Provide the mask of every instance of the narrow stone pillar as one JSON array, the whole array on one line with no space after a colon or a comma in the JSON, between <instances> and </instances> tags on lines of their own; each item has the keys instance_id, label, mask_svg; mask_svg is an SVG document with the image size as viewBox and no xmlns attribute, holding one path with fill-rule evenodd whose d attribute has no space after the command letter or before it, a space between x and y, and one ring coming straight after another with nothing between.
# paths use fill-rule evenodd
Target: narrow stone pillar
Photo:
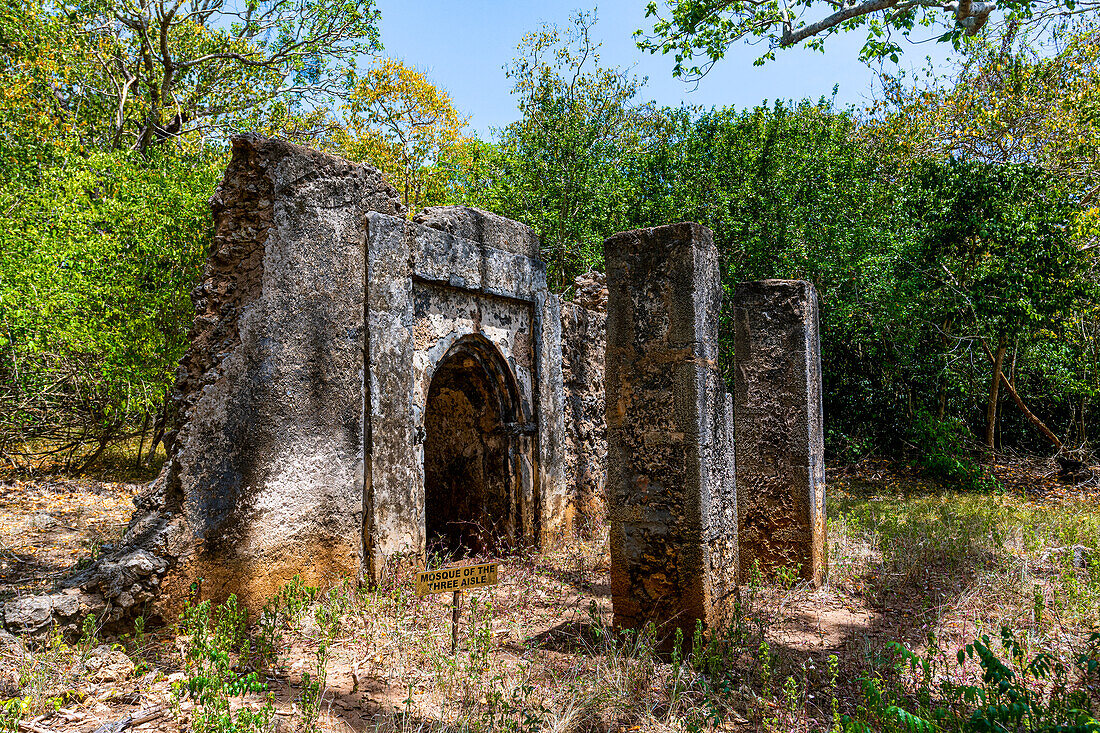
<instances>
[{"instance_id":1,"label":"narrow stone pillar","mask_svg":"<svg viewBox=\"0 0 1100 733\"><path fill-rule=\"evenodd\" d=\"M677 626L689 641L698 619L707 624L733 590L737 568L732 462L723 448L728 446L728 405L719 371L717 334L721 300L717 253L710 230L696 224L684 223L617 234L605 241L608 292L606 361L607 485L610 525L612 599L616 625L638 629L653 620L668 645Z\"/></svg>"},{"instance_id":2,"label":"narrow stone pillar","mask_svg":"<svg viewBox=\"0 0 1100 733\"><path fill-rule=\"evenodd\" d=\"M743 577L757 565L766 576L773 576L779 567L797 568L801 577L820 586L826 573L825 495L818 301L814 287L806 281L767 280L738 284L734 294L735 360L734 408L736 427L736 477L738 500L741 572Z\"/></svg>"}]
</instances>

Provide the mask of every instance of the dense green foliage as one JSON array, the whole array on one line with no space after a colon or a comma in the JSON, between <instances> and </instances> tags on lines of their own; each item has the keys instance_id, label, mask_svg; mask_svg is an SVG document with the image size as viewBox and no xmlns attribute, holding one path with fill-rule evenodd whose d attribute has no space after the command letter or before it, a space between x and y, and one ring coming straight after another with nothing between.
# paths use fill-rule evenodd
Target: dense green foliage
<instances>
[{"instance_id":1,"label":"dense green foliage","mask_svg":"<svg viewBox=\"0 0 1100 733\"><path fill-rule=\"evenodd\" d=\"M865 676L861 679L865 703L855 716L844 716L845 733L871 733L875 731L930 733L937 731L971 731L978 733L1026 730L1031 733L1098 733L1100 724L1093 715L1095 703L1082 683L1093 681L1100 666L1100 634L1093 634L1086 648L1075 655L1073 669L1045 650L1029 655L1028 646L1009 627L1002 627L1000 638L993 642L985 633L958 651L954 660L960 670L971 664L981 669L981 684L957 683L944 673L945 660L933 637L923 657L895 641L887 644L892 663L877 674ZM906 689L907 674L915 684Z\"/></svg>"},{"instance_id":2,"label":"dense green foliage","mask_svg":"<svg viewBox=\"0 0 1100 733\"><path fill-rule=\"evenodd\" d=\"M218 1L189 7L159 1L140 6L112 1L69 4L47 0L20 0L0 7L0 452L9 464L25 466L30 456L56 456L71 469L98 455L112 441L138 434L159 439L170 425L166 401L194 314L189 295L205 260L212 222L208 202L226 162L224 132L257 129L309 140L313 126L326 127L331 114L319 102L346 94L354 82L347 65L356 53L377 48L377 13L370 0L247 3L240 11Z\"/></svg>"},{"instance_id":3,"label":"dense green foliage","mask_svg":"<svg viewBox=\"0 0 1100 733\"><path fill-rule=\"evenodd\" d=\"M3 380L0 384L0 448L10 456L57 449L67 457L89 440L101 444L124 436L161 411L194 316L189 296L204 261L211 220L207 200L225 161L219 153L182 155L156 152L147 158L124 151L65 156L21 186L9 185L0 194L0 302L2 309Z\"/></svg>"},{"instance_id":4,"label":"dense green foliage","mask_svg":"<svg viewBox=\"0 0 1100 733\"><path fill-rule=\"evenodd\" d=\"M822 52L830 36L866 29L866 39L860 54L864 60L890 60L897 63L905 45L935 40L962 49L994 19L994 26L1018 27L1022 23L1055 33L1072 26L1081 18L1093 19L1100 5L1093 0L1017 0L944 4L919 0L852 0L846 3L805 1L793 3L765 0L655 0L646 4L646 19L653 19L651 28L634 32L639 49L673 56L672 76L696 80L706 75L730 48L740 43L764 46L756 65L775 59L778 50L799 46Z\"/></svg>"},{"instance_id":5,"label":"dense green foliage","mask_svg":"<svg viewBox=\"0 0 1100 733\"><path fill-rule=\"evenodd\" d=\"M1081 416L1096 388L1094 340L1079 335L1095 301L1090 272L1092 258L1073 231L1079 205L1060 179L1035 167L957 161L883 158L862 141L860 120L824 101L745 110L659 110L648 115L649 134L630 137L621 157L599 156L601 184L591 192L592 209L574 211L570 223L559 222L550 206L538 218L527 216L523 201L557 201L555 183L543 183L543 159L520 155L514 128L505 129L500 156L508 160L478 200L498 204L506 214L531 222L547 238L560 229L574 232L572 257L550 259L558 282L568 282L587 267L602 267L599 240L619 230L685 220L697 221L713 229L722 259L728 304L736 282L764 278L805 278L815 283L821 299L828 444L834 456L851 459L874 449L894 451L915 447L913 424L922 413L932 421L968 425L980 436L989 396L990 369L985 350L1007 349L1016 385L1053 424L1055 432L1080 442L1089 437ZM998 411L1001 442L1044 450L1044 439L1011 406ZM526 181L525 198L514 193L516 180ZM727 327L723 333L727 363L732 347Z\"/></svg>"},{"instance_id":6,"label":"dense green foliage","mask_svg":"<svg viewBox=\"0 0 1100 733\"><path fill-rule=\"evenodd\" d=\"M433 197L480 206L531 224L542 238L552 285L562 291L584 270L602 267L604 237L626 229L692 219L714 230L728 296L738 281L775 277L810 279L821 296L828 448L836 459L916 449L946 481L985 485L969 449L978 442L1035 449L1084 446L1096 438L1087 418L1100 385L1094 256L1100 213L1089 205L1091 178L1049 169L1052 134L1031 125L1029 146L1045 154L1004 160L936 148L934 127L954 113L962 93L923 98L898 92L894 111L869 122L828 102L777 103L749 109L659 109L641 100L644 81L600 64L591 15L581 13L563 30L547 26L525 37L507 73L514 83L519 116L490 142L461 138L423 159L433 175ZM152 107L101 92L103 60L123 51L118 38L98 40L57 6L26 0L0 12L0 117L0 451L11 461L47 450L69 458L169 421L165 406L192 314L188 294L202 266L211 225L206 203L224 163L223 142L206 142L196 126L171 132L156 121L152 143L144 144ZM302 95L273 106L269 85L306 72L276 65L234 67L203 98L233 100L206 120L220 130L242 125L307 138L311 125L339 122L329 107L304 108ZM358 3L359 38L331 39L314 49L327 59L314 82L336 94L354 88L355 80L338 72L349 44L375 44L370 3ZM211 27L193 37L175 25L180 54L224 39ZM1030 78L1046 68L1017 53L1010 59L1015 75ZM314 140L338 152L349 135L331 131ZM1092 59L1090 30L1076 42L1080 58ZM315 21L324 24L335 5L317 0ZM731 356L727 314L722 335L725 361ZM197 84L198 68L173 84ZM1068 84L1071 108L1085 92Z\"/></svg>"}]
</instances>

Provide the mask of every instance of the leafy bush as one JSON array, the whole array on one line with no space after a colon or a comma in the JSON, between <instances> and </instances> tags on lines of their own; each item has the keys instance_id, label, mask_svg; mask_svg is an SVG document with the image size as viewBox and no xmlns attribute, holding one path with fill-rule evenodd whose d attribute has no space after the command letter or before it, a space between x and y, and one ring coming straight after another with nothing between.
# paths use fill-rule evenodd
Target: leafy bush
<instances>
[{"instance_id":1,"label":"leafy bush","mask_svg":"<svg viewBox=\"0 0 1100 733\"><path fill-rule=\"evenodd\" d=\"M932 638L927 655L919 656L897 642L887 645L893 656L891 668L884 674L865 677L862 682L865 703L856 717L843 716L846 733L870 733L874 731L896 731L908 733L931 733L935 731L973 731L977 733L1005 733L1015 731L1034 733L1100 733L1100 723L1095 716L1094 702L1085 685L1097 681L1100 670L1100 633L1093 633L1086 649L1076 655L1072 668L1044 650L1030 657L1012 630L1002 626L999 644L1005 656L998 655L989 636L985 634L958 651L955 661L960 671L975 662L981 669L981 684L961 684L952 681L938 666L938 650ZM903 677L908 670L917 680L916 690L908 691L903 688Z\"/></svg>"},{"instance_id":2,"label":"leafy bush","mask_svg":"<svg viewBox=\"0 0 1100 733\"><path fill-rule=\"evenodd\" d=\"M989 491L1000 488L997 480L971 457L971 436L962 421L956 418L938 419L927 413L921 413L914 422L912 430L913 440L917 448L917 463L929 477L962 490L977 491Z\"/></svg>"},{"instance_id":3,"label":"leafy bush","mask_svg":"<svg viewBox=\"0 0 1100 733\"><path fill-rule=\"evenodd\" d=\"M185 680L174 685L173 696L177 708L183 697L189 697L195 704L191 729L197 733L246 733L265 731L270 728L274 709L269 700L257 712L244 705L234 712L230 698L266 691L266 686L253 669L243 674L237 670L248 663L254 652L254 647L246 632L247 616L232 594L226 602L214 608L209 600L196 605L189 603L180 616L179 634L184 640L183 657Z\"/></svg>"},{"instance_id":4,"label":"leafy bush","mask_svg":"<svg viewBox=\"0 0 1100 733\"><path fill-rule=\"evenodd\" d=\"M162 411L177 363L186 348L194 311L189 297L204 260L212 229L208 200L224 162L220 149L192 153L161 151L147 158L123 151L65 157L29 177L0 187L0 398L0 453L19 464L48 448L71 465L87 443L99 448L136 433L137 427Z\"/></svg>"}]
</instances>

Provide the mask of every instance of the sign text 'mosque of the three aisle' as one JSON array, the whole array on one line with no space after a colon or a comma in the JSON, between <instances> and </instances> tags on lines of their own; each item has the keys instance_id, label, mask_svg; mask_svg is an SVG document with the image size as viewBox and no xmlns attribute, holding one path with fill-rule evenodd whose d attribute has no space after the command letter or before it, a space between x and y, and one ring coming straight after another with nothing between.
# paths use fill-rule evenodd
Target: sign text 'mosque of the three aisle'
<instances>
[{"instance_id":1,"label":"sign text 'mosque of the three aisle'","mask_svg":"<svg viewBox=\"0 0 1100 733\"><path fill-rule=\"evenodd\" d=\"M497 584L498 562L422 571L417 575L416 592L418 597L440 592L470 590L478 588Z\"/></svg>"}]
</instances>

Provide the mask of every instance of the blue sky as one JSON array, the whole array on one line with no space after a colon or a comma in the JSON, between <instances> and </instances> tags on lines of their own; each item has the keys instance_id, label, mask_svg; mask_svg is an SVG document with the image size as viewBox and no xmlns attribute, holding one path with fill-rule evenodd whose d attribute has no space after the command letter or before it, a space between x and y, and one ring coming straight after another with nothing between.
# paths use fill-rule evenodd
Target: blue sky
<instances>
[{"instance_id":1,"label":"blue sky","mask_svg":"<svg viewBox=\"0 0 1100 733\"><path fill-rule=\"evenodd\" d=\"M517 118L516 107L503 68L514 56L521 37L545 22L564 26L573 12L594 7L574 2L511 0L376 0L382 14L381 32L386 55L397 57L425 72L431 81L449 91L461 113L471 116L471 127L483 136ZM762 52L761 47L743 44L733 50L695 89L671 76L672 59L637 51L631 33L647 26L644 11L647 0L603 0L597 4L599 20L593 35L602 42L601 63L606 66L633 67L635 74L650 78L642 95L666 106L690 105L751 107L765 100L829 97L837 84L839 103L863 105L871 100L877 72L857 60L863 37L859 31L831 38L825 54L798 49L779 52L775 61L756 68L752 63ZM930 52L942 59L945 50L936 43L908 46L903 64L921 65Z\"/></svg>"}]
</instances>

